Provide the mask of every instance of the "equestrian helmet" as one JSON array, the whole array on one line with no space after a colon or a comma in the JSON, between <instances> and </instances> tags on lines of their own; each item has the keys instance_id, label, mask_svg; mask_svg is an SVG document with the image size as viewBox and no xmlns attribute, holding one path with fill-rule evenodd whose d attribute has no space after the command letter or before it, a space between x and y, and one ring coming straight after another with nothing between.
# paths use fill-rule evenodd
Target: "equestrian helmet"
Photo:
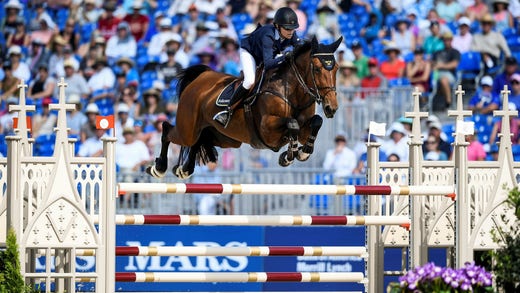
<instances>
[{"instance_id":1,"label":"equestrian helmet","mask_svg":"<svg viewBox=\"0 0 520 293\"><path fill-rule=\"evenodd\" d=\"M286 29L297 29L299 26L298 19L296 14L291 8L287 7L283 7L279 9L278 9L275 14L273 23Z\"/></svg>"}]
</instances>

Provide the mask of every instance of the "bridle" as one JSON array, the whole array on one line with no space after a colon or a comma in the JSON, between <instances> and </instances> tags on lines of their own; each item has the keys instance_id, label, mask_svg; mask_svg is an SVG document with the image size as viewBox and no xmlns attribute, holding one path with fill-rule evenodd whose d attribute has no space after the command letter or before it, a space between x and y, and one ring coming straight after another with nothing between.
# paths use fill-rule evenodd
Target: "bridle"
<instances>
[{"instance_id":1,"label":"bridle","mask_svg":"<svg viewBox=\"0 0 520 293\"><path fill-rule=\"evenodd\" d=\"M314 76L315 68L314 63L310 62L312 80L313 84L313 88L310 88L305 82L302 76L298 70L294 61L294 56L290 62L292 68L300 85L302 86L306 94L308 94L312 97L311 104L315 102L321 104L323 100L322 97L327 95L331 91L336 91L336 85L324 86L318 87L316 81L315 74ZM319 58L319 56L332 56L333 59L333 53L315 53L310 56L312 60L312 58ZM332 75L332 70L328 70L331 75L331 81L333 80ZM327 90L323 95L319 92L323 90ZM323 63L325 61L319 60Z\"/></svg>"}]
</instances>

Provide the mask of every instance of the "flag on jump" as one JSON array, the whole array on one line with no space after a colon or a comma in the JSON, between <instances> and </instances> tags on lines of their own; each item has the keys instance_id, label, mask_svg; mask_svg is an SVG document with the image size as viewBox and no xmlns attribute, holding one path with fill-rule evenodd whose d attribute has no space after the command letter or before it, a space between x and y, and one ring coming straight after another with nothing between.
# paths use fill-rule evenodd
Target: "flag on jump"
<instances>
[{"instance_id":1,"label":"flag on jump","mask_svg":"<svg viewBox=\"0 0 520 293\"><path fill-rule=\"evenodd\" d=\"M456 133L458 133L464 135L470 135L474 134L474 122L472 121L467 121L457 120L456 123Z\"/></svg>"},{"instance_id":2,"label":"flag on jump","mask_svg":"<svg viewBox=\"0 0 520 293\"><path fill-rule=\"evenodd\" d=\"M108 115L110 116L96 116L96 129L103 129L105 130L114 128L114 116L112 115Z\"/></svg>"},{"instance_id":3,"label":"flag on jump","mask_svg":"<svg viewBox=\"0 0 520 293\"><path fill-rule=\"evenodd\" d=\"M386 123L379 123L372 121L370 121L369 126L369 134L373 134L377 136L385 136L386 130Z\"/></svg>"}]
</instances>

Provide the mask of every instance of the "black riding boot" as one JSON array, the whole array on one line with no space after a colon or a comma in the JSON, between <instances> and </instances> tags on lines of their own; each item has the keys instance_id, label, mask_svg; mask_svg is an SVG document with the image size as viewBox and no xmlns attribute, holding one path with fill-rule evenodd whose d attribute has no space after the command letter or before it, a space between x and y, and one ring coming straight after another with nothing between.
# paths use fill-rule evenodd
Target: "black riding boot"
<instances>
[{"instance_id":1,"label":"black riding boot","mask_svg":"<svg viewBox=\"0 0 520 293\"><path fill-rule=\"evenodd\" d=\"M226 110L220 112L216 114L213 118L213 119L221 124L226 128L231 118L233 112L231 107L237 102L243 98L249 91L250 90L245 89L241 84L235 91L230 99L230 100L226 109Z\"/></svg>"}]
</instances>

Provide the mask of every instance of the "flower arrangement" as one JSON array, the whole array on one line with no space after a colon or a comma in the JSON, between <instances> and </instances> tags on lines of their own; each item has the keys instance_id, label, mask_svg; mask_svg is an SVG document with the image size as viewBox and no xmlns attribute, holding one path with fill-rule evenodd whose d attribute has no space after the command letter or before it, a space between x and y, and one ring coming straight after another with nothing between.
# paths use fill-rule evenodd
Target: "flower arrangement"
<instances>
[{"instance_id":1,"label":"flower arrangement","mask_svg":"<svg viewBox=\"0 0 520 293\"><path fill-rule=\"evenodd\" d=\"M407 274L399 278L400 283L393 286L390 292L394 293L403 292L437 292L441 293L462 292L493 292L492 283L492 274L488 272L482 267L478 266L473 263L466 263L464 267L456 269L440 267L431 262L407 272Z\"/></svg>"}]
</instances>

